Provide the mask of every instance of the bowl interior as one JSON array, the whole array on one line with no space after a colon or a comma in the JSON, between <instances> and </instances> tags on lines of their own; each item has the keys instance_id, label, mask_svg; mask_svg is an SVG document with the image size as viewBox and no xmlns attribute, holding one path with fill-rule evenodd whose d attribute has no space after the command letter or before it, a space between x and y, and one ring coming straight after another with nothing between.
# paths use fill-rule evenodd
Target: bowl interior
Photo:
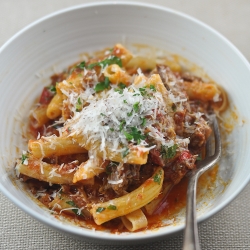
<instances>
[{"instance_id":1,"label":"bowl interior","mask_svg":"<svg viewBox=\"0 0 250 250\"><path fill-rule=\"evenodd\" d=\"M0 133L0 190L18 206L25 211L39 220L58 229L76 235L108 241L112 240L121 242L129 240L136 241L147 240L176 232L183 229L183 220L179 224L167 226L156 231L130 234L126 235L113 235L103 232L96 232L68 225L67 226L55 219L44 209L38 206L22 189L17 182L13 181L13 170L15 158L19 156L22 149L26 149L26 141L23 137L29 110L44 86L49 83L49 77L56 72L60 72L72 63L80 60L83 52L95 51L112 45L118 42L128 46L135 43L140 44L145 44L180 55L199 66L215 81L227 90L231 107L236 110L238 118L234 120L234 130L227 139L229 144L227 157L223 158L220 169L220 177L226 181L231 180L229 185L203 208L199 211L199 221L204 220L228 204L243 188L248 182L250 175L250 168L248 168L249 130L248 123L250 116L250 112L247 108L250 104L248 93L250 74L250 68L248 62L232 44L211 28L188 16L171 10L155 6L129 3L114 3L93 4L74 7L48 16L30 25L18 33L3 46L0 51L0 85L2 90L0 101L0 119L2 123Z\"/></svg>"}]
</instances>

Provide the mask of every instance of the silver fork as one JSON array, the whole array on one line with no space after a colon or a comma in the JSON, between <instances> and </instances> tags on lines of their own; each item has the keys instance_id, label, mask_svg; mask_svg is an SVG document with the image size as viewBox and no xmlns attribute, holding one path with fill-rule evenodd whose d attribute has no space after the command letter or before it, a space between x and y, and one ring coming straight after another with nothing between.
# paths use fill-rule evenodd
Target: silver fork
<instances>
[{"instance_id":1,"label":"silver fork","mask_svg":"<svg viewBox=\"0 0 250 250\"><path fill-rule=\"evenodd\" d=\"M189 182L188 186L187 195L186 218L186 225L184 233L183 250L201 250L199 242L197 222L196 215L196 191L198 178L206 171L214 165L219 159L221 155L221 141L219 127L216 117L213 113L210 117L210 120L213 126L214 140L214 153L215 154L211 155L211 137L207 143L206 158L197 164L197 169L192 172Z\"/></svg>"}]
</instances>

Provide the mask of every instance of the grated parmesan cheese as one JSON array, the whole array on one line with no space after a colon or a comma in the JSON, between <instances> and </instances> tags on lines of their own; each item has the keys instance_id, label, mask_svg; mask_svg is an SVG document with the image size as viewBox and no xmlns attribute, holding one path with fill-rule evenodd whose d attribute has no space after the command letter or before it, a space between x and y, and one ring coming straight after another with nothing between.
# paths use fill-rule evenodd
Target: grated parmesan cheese
<instances>
[{"instance_id":1,"label":"grated parmesan cheese","mask_svg":"<svg viewBox=\"0 0 250 250\"><path fill-rule=\"evenodd\" d=\"M149 129L151 135L162 142L164 141L164 134L160 131L157 130L157 137L156 134L156 130L153 126L158 115L166 116L166 105L160 92L154 92L149 89L146 90L149 95L142 95L139 88L132 84L130 87L124 89L122 94L118 92L113 88L107 92L103 93L104 97L100 98L98 96L93 98L93 100L89 100L89 105L83 108L82 112L76 112L74 117L67 121L67 125L71 128L71 136L75 135L80 137L87 134L87 143L91 142L100 141L101 143L100 149L105 153L105 149L107 146L113 151L118 150L120 145L128 146L129 142L126 137L125 133L130 131L131 127L136 128L143 135L145 128ZM138 144L134 139L130 140L130 141L138 146L143 146L148 145L143 138ZM143 117L146 121L143 127L142 124L141 126Z\"/></svg>"},{"instance_id":2,"label":"grated parmesan cheese","mask_svg":"<svg viewBox=\"0 0 250 250\"><path fill-rule=\"evenodd\" d=\"M49 173L49 178L57 177L61 177L61 174L56 173L57 169L58 168L52 168L52 169Z\"/></svg>"},{"instance_id":3,"label":"grated parmesan cheese","mask_svg":"<svg viewBox=\"0 0 250 250\"><path fill-rule=\"evenodd\" d=\"M114 184L113 185L119 184L123 182L123 179L121 179L116 181L114 180L108 180L109 185L110 184Z\"/></svg>"}]
</instances>

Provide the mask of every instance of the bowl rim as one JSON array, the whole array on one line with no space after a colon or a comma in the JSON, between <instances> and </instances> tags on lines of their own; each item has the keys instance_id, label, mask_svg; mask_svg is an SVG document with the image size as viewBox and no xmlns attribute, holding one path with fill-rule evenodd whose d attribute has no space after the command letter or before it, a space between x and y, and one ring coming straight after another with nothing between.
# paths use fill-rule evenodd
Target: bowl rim
<instances>
[{"instance_id":1,"label":"bowl rim","mask_svg":"<svg viewBox=\"0 0 250 250\"><path fill-rule=\"evenodd\" d=\"M164 236L169 236L177 233L183 230L185 225L176 225L171 232L167 233L162 230L155 231L153 234L144 233L139 235L135 233L125 235L123 234L117 234L101 231L95 231L99 234L93 234L93 230L80 230L83 228L69 225L64 225L60 223L55 223L55 221L36 212L23 203L16 199L0 182L0 191L13 203L19 208L37 220L55 229L72 235L84 237L88 239L96 240L98 239L104 242L119 242L121 243L129 241L132 243L143 241L151 241ZM32 22L21 29L5 42L0 48L0 54L14 41L25 32L46 20L78 9L89 8L104 6L113 6L115 5L147 8L167 12L189 20L199 26L204 28L212 33L229 46L245 65L250 72L250 65L248 61L238 48L224 36L213 28L201 21L189 15L177 10L159 5L140 2L116 1L106 1L104 2L99 2L87 3L75 5L58 10L44 16ZM247 185L250 179L250 172L249 174L234 191L229 198L198 218L198 223L204 221L224 208L238 196L238 195Z\"/></svg>"}]
</instances>

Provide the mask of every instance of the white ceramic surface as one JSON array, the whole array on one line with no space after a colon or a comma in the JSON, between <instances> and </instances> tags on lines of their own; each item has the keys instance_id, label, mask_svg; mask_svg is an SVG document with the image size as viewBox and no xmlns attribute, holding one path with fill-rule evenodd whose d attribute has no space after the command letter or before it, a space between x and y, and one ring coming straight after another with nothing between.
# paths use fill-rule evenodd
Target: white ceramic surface
<instances>
[{"instance_id":1,"label":"white ceramic surface","mask_svg":"<svg viewBox=\"0 0 250 250\"><path fill-rule=\"evenodd\" d=\"M207 219L224 207L242 190L249 180L250 176L250 169L248 165L250 156L248 152L250 148L249 133L250 107L249 90L250 66L246 60L235 47L217 32L204 24L186 15L165 8L149 5L121 2L112 2L108 3L94 4L73 7L53 14L41 19L22 30L3 45L0 51L0 84L1 88L0 109L0 190L15 204L30 215L44 223L58 230L83 239L88 239L97 242L123 244L140 243L168 236L183 229L183 223L168 226L157 230L137 233L116 235L105 232L99 232L85 229L66 224L53 218L46 210L38 206L13 180L13 168L15 160L26 147L22 136L29 109L44 86L48 84L50 75L63 69L74 62L81 59L81 53L88 51L93 51L112 45L117 42L128 44L134 43L147 44L182 56L202 67L209 76L226 89L228 93L230 101L238 110L238 122L229 140L230 146L227 158L222 163L220 174L224 180L233 179L223 193L218 195L211 201L206 209L199 213L199 221Z\"/></svg>"}]
</instances>

